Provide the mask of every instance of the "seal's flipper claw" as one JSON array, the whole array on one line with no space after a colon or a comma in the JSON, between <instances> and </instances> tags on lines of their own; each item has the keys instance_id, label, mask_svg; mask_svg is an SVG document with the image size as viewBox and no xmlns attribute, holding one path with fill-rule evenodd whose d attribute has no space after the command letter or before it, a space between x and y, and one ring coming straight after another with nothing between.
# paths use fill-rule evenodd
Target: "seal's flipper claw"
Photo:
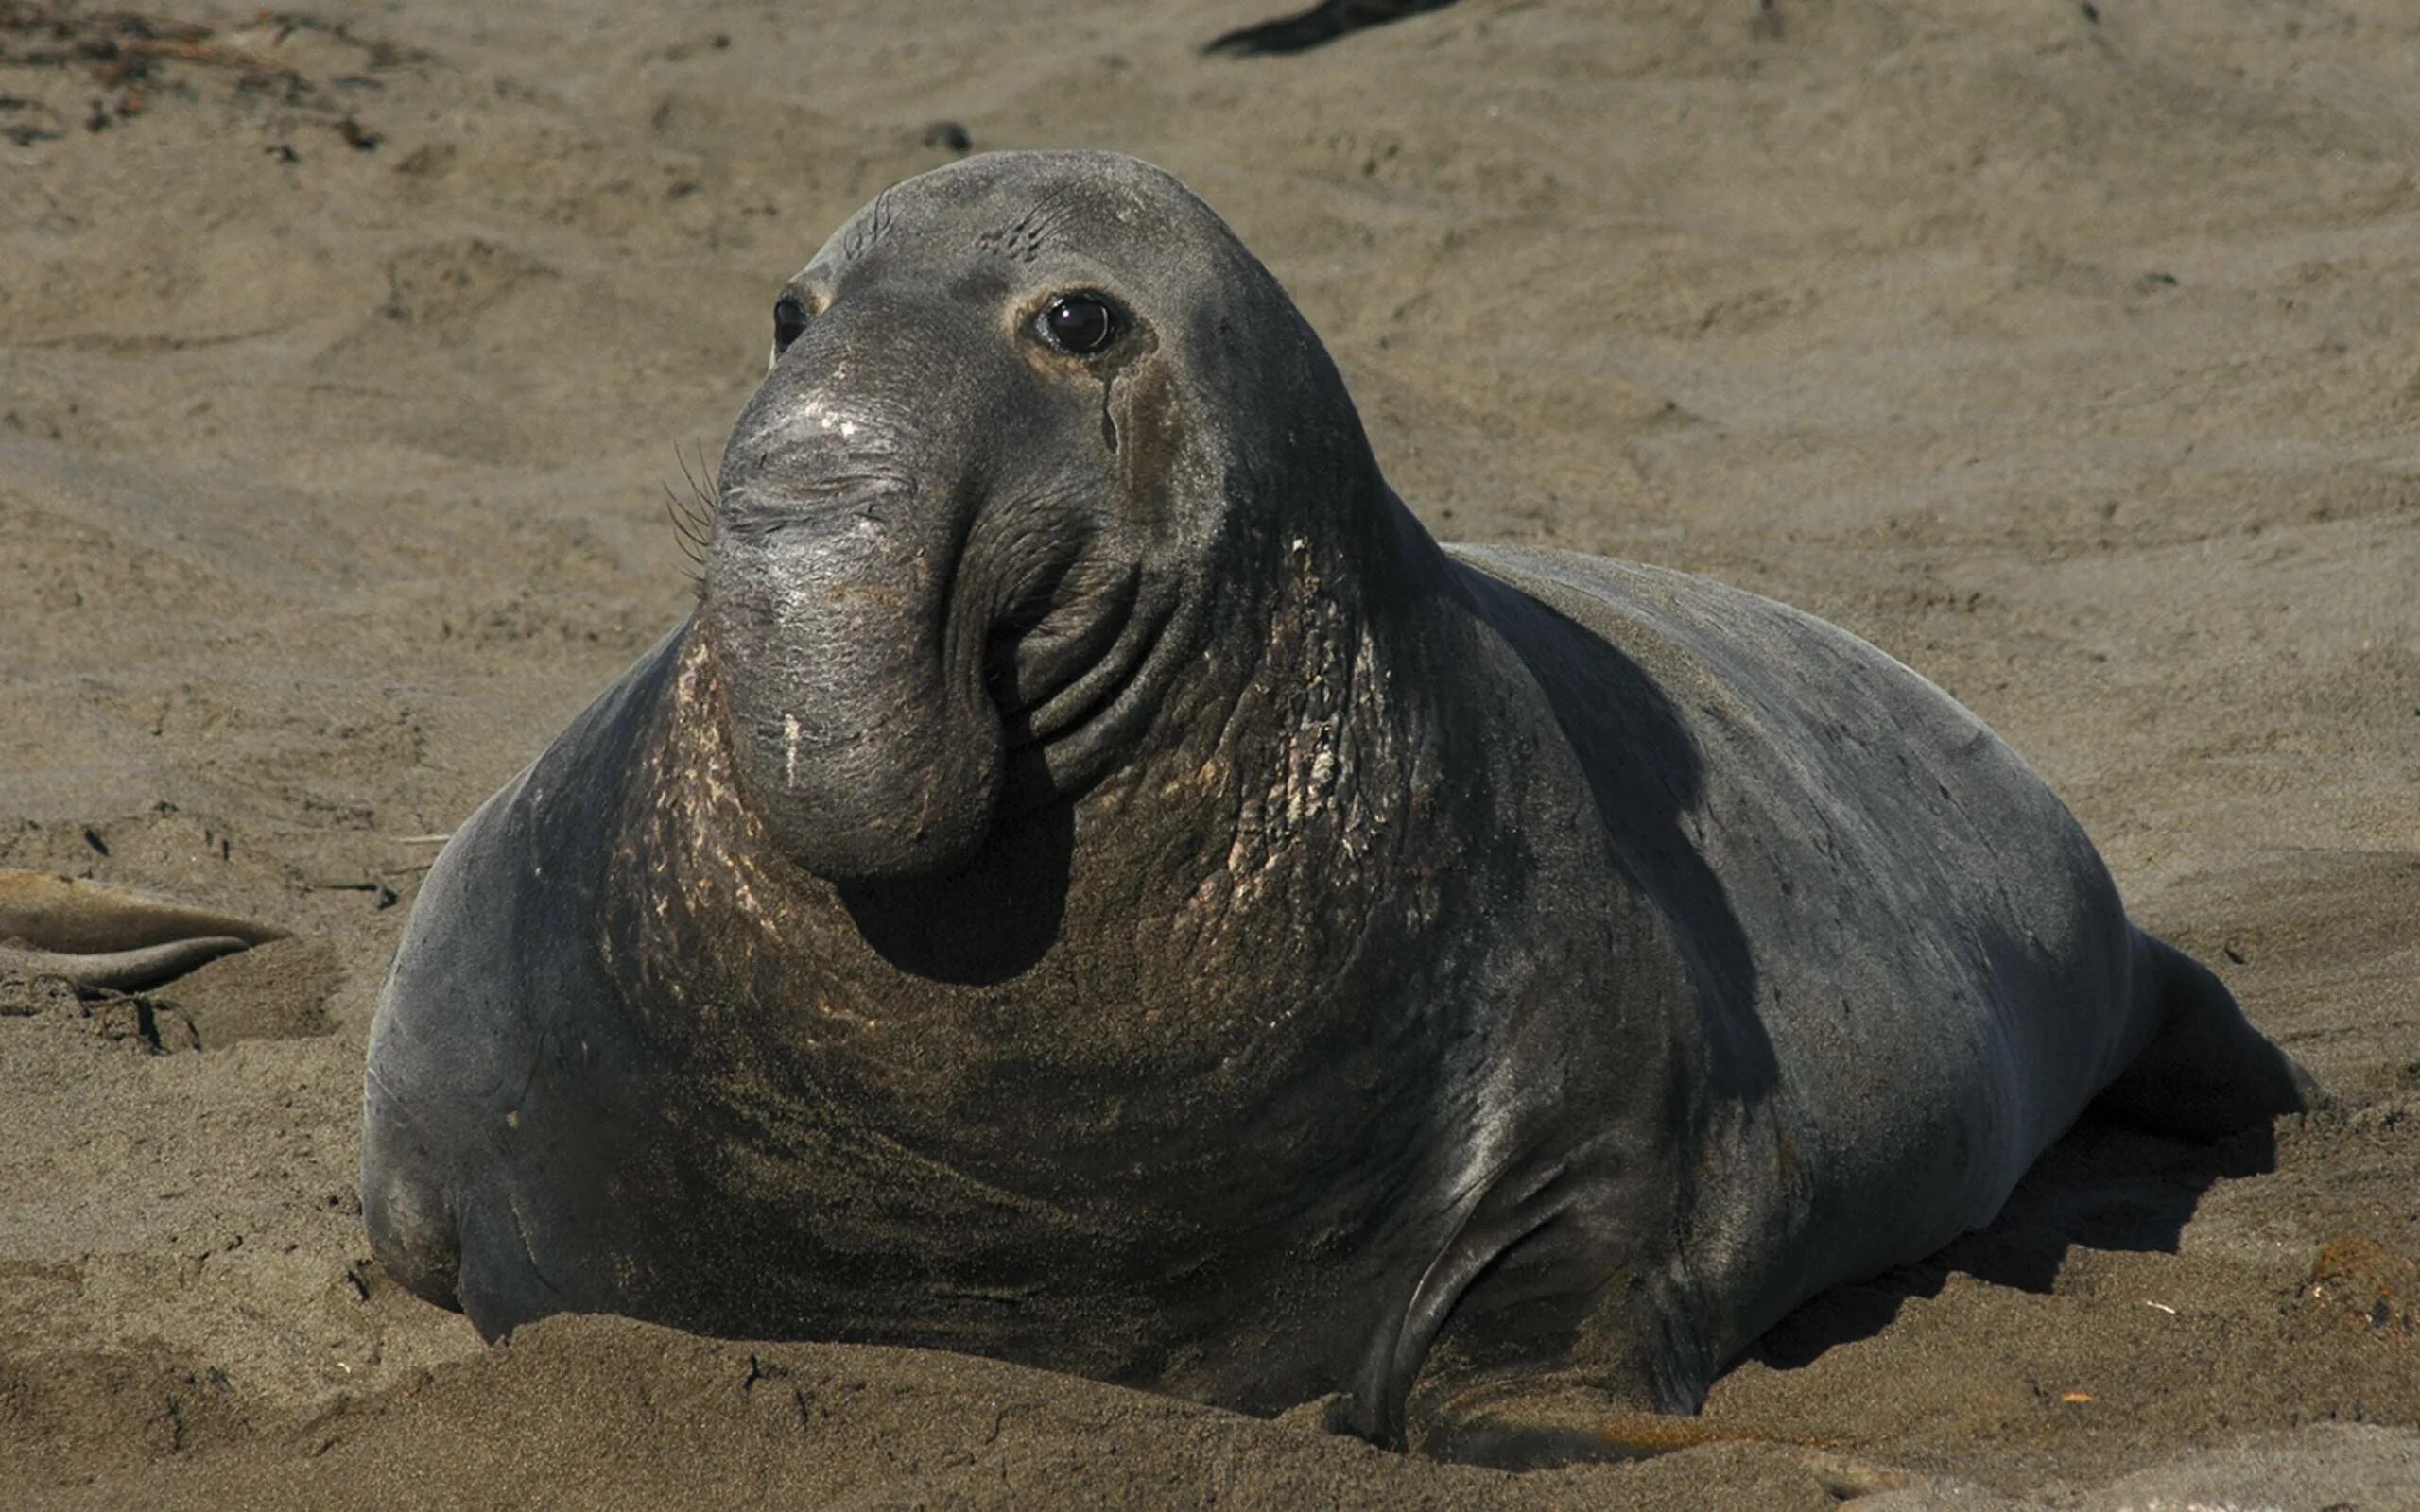
<instances>
[{"instance_id":1,"label":"seal's flipper claw","mask_svg":"<svg viewBox=\"0 0 2420 1512\"><path fill-rule=\"evenodd\" d=\"M1580 1463L1637 1460L1722 1443L1756 1444L1778 1451L1800 1465L1831 1495L1841 1500L1919 1486L1921 1478L1819 1448L1672 1414L1624 1408L1595 1393L1564 1386L1535 1396L1493 1394L1471 1406L1450 1405L1428 1421L1413 1447L1433 1457L1508 1470L1527 1470Z\"/></svg>"},{"instance_id":2,"label":"seal's flipper claw","mask_svg":"<svg viewBox=\"0 0 2420 1512\"><path fill-rule=\"evenodd\" d=\"M60 977L78 988L131 990L172 979L210 960L285 936L285 932L258 922L208 912L126 889L39 872L0 869L0 971L15 975Z\"/></svg>"},{"instance_id":3,"label":"seal's flipper claw","mask_svg":"<svg viewBox=\"0 0 2420 1512\"><path fill-rule=\"evenodd\" d=\"M1653 1412L1619 1409L1565 1389L1547 1397L1495 1399L1467 1410L1450 1407L1437 1415L1416 1436L1415 1449L1436 1458L1511 1470L1524 1470L1574 1463L1635 1460L1747 1436L1691 1418Z\"/></svg>"}]
</instances>

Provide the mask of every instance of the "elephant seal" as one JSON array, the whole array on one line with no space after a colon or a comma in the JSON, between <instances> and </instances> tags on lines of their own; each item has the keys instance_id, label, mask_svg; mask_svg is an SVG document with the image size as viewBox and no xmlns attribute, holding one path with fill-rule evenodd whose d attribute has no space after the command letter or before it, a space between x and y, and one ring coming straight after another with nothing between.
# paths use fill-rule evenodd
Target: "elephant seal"
<instances>
[{"instance_id":1,"label":"elephant seal","mask_svg":"<svg viewBox=\"0 0 2420 1512\"><path fill-rule=\"evenodd\" d=\"M2006 745L1930 682L1849 634L1773 602L1681 574L1561 553L1438 546L1385 484L1338 371L1279 285L1209 210L1164 172L1115 155L978 155L890 188L846 223L778 297L775 362L727 441L697 609L458 831L418 896L371 1037L361 1189L373 1249L390 1274L493 1335L556 1311L612 1312L723 1336L865 1341L975 1351L1267 1414L1332 1393L1330 1422L1381 1442L1511 1466L1640 1450L1625 1420L1694 1409L1725 1362L1811 1293L1922 1255L1992 1217L2031 1160L2093 1100L2159 1127L2215 1133L2303 1107L2315 1089L2201 966L2135 929L2080 827Z\"/></svg>"},{"instance_id":2,"label":"elephant seal","mask_svg":"<svg viewBox=\"0 0 2420 1512\"><path fill-rule=\"evenodd\" d=\"M86 880L22 870L0 870L0 975L62 978L79 989L132 990L172 979L222 955L287 936L285 930L191 907L173 901Z\"/></svg>"}]
</instances>

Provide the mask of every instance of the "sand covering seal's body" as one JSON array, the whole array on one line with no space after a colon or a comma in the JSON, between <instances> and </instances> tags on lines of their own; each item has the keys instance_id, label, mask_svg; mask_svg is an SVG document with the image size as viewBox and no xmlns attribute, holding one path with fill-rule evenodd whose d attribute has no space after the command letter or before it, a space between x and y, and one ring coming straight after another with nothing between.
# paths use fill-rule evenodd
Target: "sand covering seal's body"
<instances>
[{"instance_id":1,"label":"sand covering seal's body","mask_svg":"<svg viewBox=\"0 0 2420 1512\"><path fill-rule=\"evenodd\" d=\"M983 1352L1261 1411L1343 1391L1346 1426L1447 1453L1517 1463L1631 1449L1610 1414L1692 1409L1729 1357L1821 1287L1918 1256L1983 1220L2088 1101L2184 1131L2221 1131L2305 1105L2312 1089L2201 967L2133 928L2086 837L2019 758L1932 684L1851 635L1765 599L1676 574L1577 556L1437 547L1384 485L1340 379L1273 279L1174 180L1130 159L1050 153L977 158L892 189L847 224L782 295L775 365L729 440L699 610L455 835L419 897L371 1043L363 1192L374 1248L390 1272L494 1334L552 1311L613 1311L717 1333L920 1344Z\"/></svg>"}]
</instances>

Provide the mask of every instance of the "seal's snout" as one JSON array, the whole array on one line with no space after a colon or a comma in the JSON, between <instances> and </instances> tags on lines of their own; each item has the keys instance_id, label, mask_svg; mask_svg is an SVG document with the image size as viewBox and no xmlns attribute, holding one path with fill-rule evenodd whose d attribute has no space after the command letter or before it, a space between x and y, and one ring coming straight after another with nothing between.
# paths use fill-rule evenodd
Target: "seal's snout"
<instances>
[{"instance_id":1,"label":"seal's snout","mask_svg":"<svg viewBox=\"0 0 2420 1512\"><path fill-rule=\"evenodd\" d=\"M735 774L752 807L786 851L808 870L836 882L928 876L960 868L988 839L1001 784L1002 732L984 687L984 632L958 588L973 508L962 488L937 484L932 455L884 407L819 385L772 382L727 448L716 536L708 555L700 625L717 662Z\"/></svg>"},{"instance_id":2,"label":"seal's snout","mask_svg":"<svg viewBox=\"0 0 2420 1512\"><path fill-rule=\"evenodd\" d=\"M1036 269L1033 235L932 253L891 240L880 215L838 235L775 301L774 364L726 446L698 623L717 667L737 779L751 806L800 865L834 882L897 880L958 870L977 857L1005 808L1023 813L1069 790L1099 764L1072 759L1077 732L1107 748L1103 712L1139 703L1137 673L1167 611L1137 585L1147 534L1162 521L1166 500L1130 476L1169 427L1138 393L1151 392L1144 303L1094 287L1107 281L1097 265Z\"/></svg>"},{"instance_id":3,"label":"seal's snout","mask_svg":"<svg viewBox=\"0 0 2420 1512\"><path fill-rule=\"evenodd\" d=\"M735 767L751 804L789 854L811 872L838 881L936 874L964 863L987 836L1000 784L1001 738L997 718L984 694L979 640L971 658L950 631L948 543L883 524L881 499L817 506L807 513L833 517L802 520L720 552L713 563L700 619L719 665Z\"/></svg>"}]
</instances>

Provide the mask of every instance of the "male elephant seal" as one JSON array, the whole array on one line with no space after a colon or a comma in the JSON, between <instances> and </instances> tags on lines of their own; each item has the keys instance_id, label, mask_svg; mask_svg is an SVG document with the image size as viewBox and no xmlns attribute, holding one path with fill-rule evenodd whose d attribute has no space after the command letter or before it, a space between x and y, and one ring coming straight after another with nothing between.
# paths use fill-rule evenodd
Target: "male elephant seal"
<instances>
[{"instance_id":1,"label":"male elephant seal","mask_svg":"<svg viewBox=\"0 0 2420 1512\"><path fill-rule=\"evenodd\" d=\"M1377 1440L1514 1465L1637 1450L1636 1414L1692 1411L1727 1360L1811 1293L1919 1256L1992 1217L2029 1162L2094 1099L2169 1129L2219 1132L2305 1106L2312 1088L2201 966L2134 929L2080 828L2014 753L1931 683L1849 634L1765 599L1673 573L1567 554L1439 547L1387 488L1336 369L1277 284L1210 211L1163 172L1114 155L977 156L892 188L845 224L778 298L775 363L729 438L697 610L460 830L425 880L370 1044L362 1194L374 1249L391 1274L494 1335L556 1311L614 1312L720 1335L874 1341L977 1351L1261 1412L1342 1392L1335 1421Z\"/></svg>"}]
</instances>

